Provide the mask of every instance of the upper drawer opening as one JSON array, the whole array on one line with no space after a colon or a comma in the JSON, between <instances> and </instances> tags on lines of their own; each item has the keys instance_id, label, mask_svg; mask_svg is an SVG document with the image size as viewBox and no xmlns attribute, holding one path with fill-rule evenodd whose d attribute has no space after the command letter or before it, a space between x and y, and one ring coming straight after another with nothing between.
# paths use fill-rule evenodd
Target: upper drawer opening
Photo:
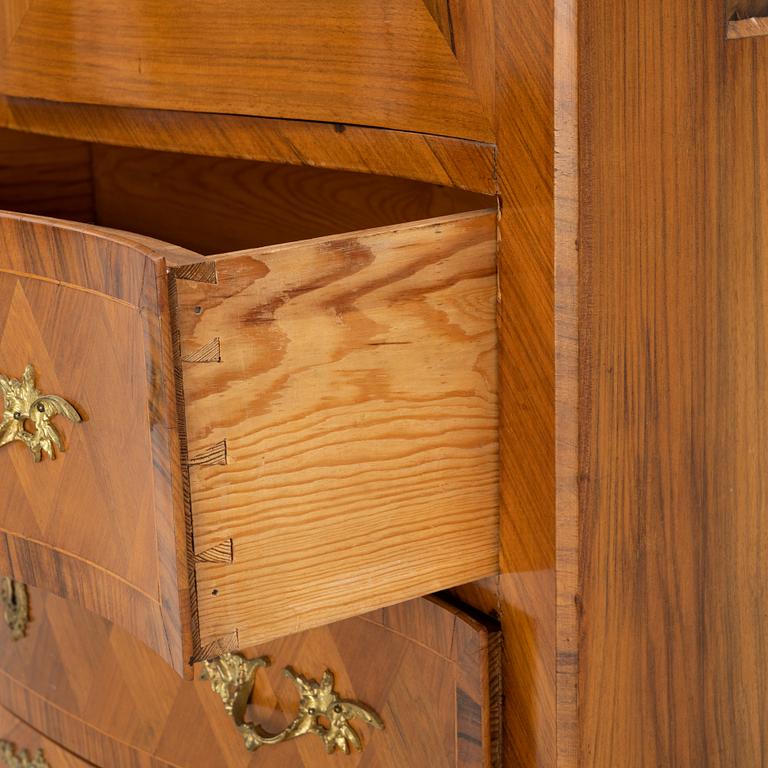
<instances>
[{"instance_id":1,"label":"upper drawer opening","mask_svg":"<svg viewBox=\"0 0 768 768\"><path fill-rule=\"evenodd\" d=\"M495 207L495 197L399 178L352 172L101 145L0 129L0 208L90 223L153 237L207 255L290 242Z\"/></svg>"}]
</instances>

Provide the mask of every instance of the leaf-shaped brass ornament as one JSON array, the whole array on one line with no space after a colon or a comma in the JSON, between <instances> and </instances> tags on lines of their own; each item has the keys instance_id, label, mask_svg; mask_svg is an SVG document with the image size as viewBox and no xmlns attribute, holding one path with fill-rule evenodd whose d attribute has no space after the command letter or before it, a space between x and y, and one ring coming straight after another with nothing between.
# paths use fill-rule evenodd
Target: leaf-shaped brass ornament
<instances>
[{"instance_id":1,"label":"leaf-shaped brass ornament","mask_svg":"<svg viewBox=\"0 0 768 768\"><path fill-rule=\"evenodd\" d=\"M9 577L0 577L0 601L3 607L5 622L11 631L11 637L15 641L25 637L29 620L29 599L26 585Z\"/></svg>"},{"instance_id":2,"label":"leaf-shaped brass ornament","mask_svg":"<svg viewBox=\"0 0 768 768\"><path fill-rule=\"evenodd\" d=\"M44 758L42 750L38 750L34 758L30 757L29 753L26 751L17 752L15 745L7 740L0 740L0 757L7 768L50 768L49 764Z\"/></svg>"},{"instance_id":3,"label":"leaf-shaped brass ornament","mask_svg":"<svg viewBox=\"0 0 768 768\"><path fill-rule=\"evenodd\" d=\"M51 420L59 414L76 424L82 420L80 415L74 407L62 397L51 395L43 395L37 388L35 382L35 372L32 365L28 365L20 379L16 379L0 374L0 388L4 401L4 408L0 422L0 447L15 441L23 442L32 452L35 462L40 462L45 452L51 459L55 459L55 449L63 451L61 439Z\"/></svg>"},{"instance_id":4,"label":"leaf-shaped brass ornament","mask_svg":"<svg viewBox=\"0 0 768 768\"><path fill-rule=\"evenodd\" d=\"M255 675L258 668L268 666L269 662L265 657L249 660L236 653L227 653L213 660L203 662L203 679L209 680L215 693L222 699L226 710L242 735L247 749L252 752L264 745L275 744L309 734L315 734L321 738L329 754L338 749L349 754L350 746L358 750L363 748L359 736L348 722L357 717L376 729L383 729L383 723L377 714L364 705L354 701L343 699L334 691L334 677L330 671L326 671L320 682L303 677L287 667L283 672L296 686L300 694L299 711L291 724L282 732L275 734L267 733L261 726L245 721L246 709L255 684Z\"/></svg>"}]
</instances>

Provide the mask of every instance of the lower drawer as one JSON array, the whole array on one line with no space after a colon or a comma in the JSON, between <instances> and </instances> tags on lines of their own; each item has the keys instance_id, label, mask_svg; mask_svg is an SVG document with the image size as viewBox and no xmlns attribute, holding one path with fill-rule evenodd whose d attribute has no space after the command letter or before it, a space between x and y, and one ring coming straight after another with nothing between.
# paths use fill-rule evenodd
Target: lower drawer
<instances>
[{"instance_id":1,"label":"lower drawer","mask_svg":"<svg viewBox=\"0 0 768 768\"><path fill-rule=\"evenodd\" d=\"M47 738L2 707L0 707L0 764L12 768L88 768L94 765L83 760Z\"/></svg>"},{"instance_id":2,"label":"lower drawer","mask_svg":"<svg viewBox=\"0 0 768 768\"><path fill-rule=\"evenodd\" d=\"M327 753L321 736L310 734L275 744L265 744L252 753L208 681L200 679L201 665L195 665L195 682L183 681L163 660L126 632L77 606L39 589L28 590L33 619L24 638L16 642L0 624L0 703L53 739L102 768L322 768L347 764L343 755ZM251 704L245 718L276 734L290 724L299 710L298 687L279 670L289 664L297 673L320 681L326 668L334 674L333 688L343 699L354 700L373 714L370 723L356 709L348 724L360 738L362 750L349 764L399 768L496 768L498 713L497 684L499 637L492 622L480 621L438 599L422 598L242 651L249 660L267 655L275 666L257 669ZM41 742L25 737L19 745L35 746Z\"/></svg>"}]
</instances>

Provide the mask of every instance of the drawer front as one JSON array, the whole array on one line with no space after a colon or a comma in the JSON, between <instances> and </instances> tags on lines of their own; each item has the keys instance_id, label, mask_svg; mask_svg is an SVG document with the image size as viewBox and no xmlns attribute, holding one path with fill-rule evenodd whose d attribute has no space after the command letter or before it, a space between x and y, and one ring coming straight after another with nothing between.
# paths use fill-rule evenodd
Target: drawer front
<instances>
[{"instance_id":1,"label":"drawer front","mask_svg":"<svg viewBox=\"0 0 768 768\"><path fill-rule=\"evenodd\" d=\"M203 654L262 641L473 580L497 572L498 462L496 371L496 213L483 211L211 258L205 272L178 271L176 315L181 341L200 631Z\"/></svg>"},{"instance_id":2,"label":"drawer front","mask_svg":"<svg viewBox=\"0 0 768 768\"><path fill-rule=\"evenodd\" d=\"M0 475L4 479L0 507L0 573L71 599L129 629L180 671L183 661L179 575L186 576L174 538L180 526L174 515L183 515L178 470L171 357L162 259L148 248L93 228L4 213L0 218L0 377L4 406L0 448Z\"/></svg>"},{"instance_id":3,"label":"drawer front","mask_svg":"<svg viewBox=\"0 0 768 768\"><path fill-rule=\"evenodd\" d=\"M493 141L491 116L494 30L490 9L479 6L461 14L461 21L447 35L422 0L401 0L385 5L375 0L285 0L281 3L199 0L193 13L183 0L125 2L84 0L5 0L11 7L0 19L0 90L10 95L61 101L287 118L374 126ZM444 5L440 16L450 13Z\"/></svg>"},{"instance_id":4,"label":"drawer front","mask_svg":"<svg viewBox=\"0 0 768 768\"><path fill-rule=\"evenodd\" d=\"M208 681L201 680L198 665L194 682L183 681L156 656L122 630L53 595L32 588L29 596L36 618L23 642L13 643L6 632L0 631L0 703L53 739L102 768L210 768L217 765L232 768L317 768L345 763L396 768L490 768L495 765L498 705L491 693L498 668L498 637L492 624L476 620L441 601L421 599L272 642L243 652L249 660L266 654L275 667L257 670L252 704L247 719L277 733L296 716L298 697L294 684L279 671L290 664L296 672L319 680L326 668L334 674L334 688L342 697L358 701L382 719L383 729L373 728L358 718L349 721L361 740L362 752L352 749L353 759L327 753L322 740L314 733L250 752Z\"/></svg>"},{"instance_id":5,"label":"drawer front","mask_svg":"<svg viewBox=\"0 0 768 768\"><path fill-rule=\"evenodd\" d=\"M0 764L9 768L87 768L93 764L83 760L42 735L4 708L0 706Z\"/></svg>"}]
</instances>

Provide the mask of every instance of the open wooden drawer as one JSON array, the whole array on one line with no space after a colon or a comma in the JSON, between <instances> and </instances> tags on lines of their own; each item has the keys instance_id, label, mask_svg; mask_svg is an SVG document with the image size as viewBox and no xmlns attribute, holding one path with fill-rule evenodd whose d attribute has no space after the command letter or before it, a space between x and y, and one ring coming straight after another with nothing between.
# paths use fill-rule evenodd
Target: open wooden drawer
<instances>
[{"instance_id":1,"label":"open wooden drawer","mask_svg":"<svg viewBox=\"0 0 768 768\"><path fill-rule=\"evenodd\" d=\"M495 211L479 211L209 257L144 237L88 225L12 213L0 215L0 374L5 375L6 443L1 449L0 572L68 598L126 628L182 672L190 662L361 613L491 574L497 569L497 464ZM60 435L64 450L36 451L51 427Z\"/></svg>"}]
</instances>

